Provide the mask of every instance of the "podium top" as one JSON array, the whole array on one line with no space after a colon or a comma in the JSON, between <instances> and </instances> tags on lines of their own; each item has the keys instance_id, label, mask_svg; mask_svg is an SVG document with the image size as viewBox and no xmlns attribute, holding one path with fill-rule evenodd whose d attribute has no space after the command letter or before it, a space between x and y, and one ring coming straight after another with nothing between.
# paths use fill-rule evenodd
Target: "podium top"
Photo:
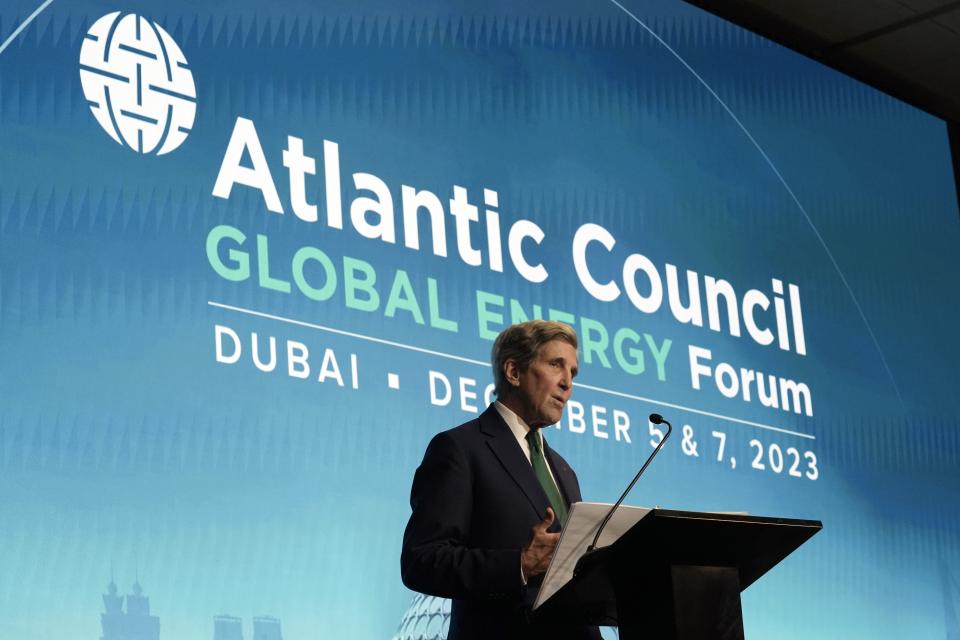
<instances>
[{"instance_id":1,"label":"podium top","mask_svg":"<svg viewBox=\"0 0 960 640\"><path fill-rule=\"evenodd\" d=\"M676 566L735 568L738 573L737 589L744 590L823 528L821 521L760 516L653 509L633 520L633 524L610 544L591 553L579 556L569 581L546 597L537 611L538 615L554 620L574 621L579 624L620 624L618 602L631 602L648 594L670 591L670 568Z\"/></svg>"},{"instance_id":2,"label":"podium top","mask_svg":"<svg viewBox=\"0 0 960 640\"><path fill-rule=\"evenodd\" d=\"M668 558L671 564L738 567L740 576L740 589L745 589L823 528L821 521L785 518L654 509L611 547L611 552L629 557L640 564L647 562L651 551L656 550L658 560Z\"/></svg>"},{"instance_id":3,"label":"podium top","mask_svg":"<svg viewBox=\"0 0 960 640\"><path fill-rule=\"evenodd\" d=\"M651 510L651 514L655 517L705 520L716 521L749 522L760 524L766 524L805 527L812 527L818 530L822 528L822 522L816 520L798 519L777 517L757 516L748 514L713 512L699 512L665 509L659 507Z\"/></svg>"}]
</instances>

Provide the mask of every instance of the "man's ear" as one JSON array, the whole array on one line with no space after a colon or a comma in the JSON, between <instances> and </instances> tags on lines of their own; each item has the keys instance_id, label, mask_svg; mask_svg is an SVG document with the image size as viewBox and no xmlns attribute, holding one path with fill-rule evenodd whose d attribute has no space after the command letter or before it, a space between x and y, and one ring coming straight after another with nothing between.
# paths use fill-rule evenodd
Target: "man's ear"
<instances>
[{"instance_id":1,"label":"man's ear","mask_svg":"<svg viewBox=\"0 0 960 640\"><path fill-rule=\"evenodd\" d=\"M515 360L511 359L507 359L503 365L503 371L505 380L510 386L515 387L519 386L520 380L519 375L520 371Z\"/></svg>"}]
</instances>

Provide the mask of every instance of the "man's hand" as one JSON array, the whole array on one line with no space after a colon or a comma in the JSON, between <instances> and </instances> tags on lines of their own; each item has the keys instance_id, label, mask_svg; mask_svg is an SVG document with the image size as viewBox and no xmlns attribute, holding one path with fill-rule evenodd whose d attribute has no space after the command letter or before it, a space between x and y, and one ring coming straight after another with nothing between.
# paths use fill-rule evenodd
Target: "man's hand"
<instances>
[{"instance_id":1,"label":"man's hand","mask_svg":"<svg viewBox=\"0 0 960 640\"><path fill-rule=\"evenodd\" d=\"M553 524L555 517L552 508L548 507L546 517L532 528L530 539L521 552L521 563L524 579L545 573L551 560L560 535L556 533L548 533L547 529Z\"/></svg>"}]
</instances>

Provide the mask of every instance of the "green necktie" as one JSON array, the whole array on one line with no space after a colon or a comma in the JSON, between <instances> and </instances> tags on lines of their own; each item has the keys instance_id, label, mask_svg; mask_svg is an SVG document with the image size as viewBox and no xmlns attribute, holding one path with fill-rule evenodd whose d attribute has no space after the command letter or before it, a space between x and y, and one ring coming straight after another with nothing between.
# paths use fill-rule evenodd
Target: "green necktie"
<instances>
[{"instance_id":1,"label":"green necktie","mask_svg":"<svg viewBox=\"0 0 960 640\"><path fill-rule=\"evenodd\" d=\"M554 481L546 462L537 430L531 429L526 437L530 447L531 462L536 475L550 502L556 517L561 525L565 525L567 517L567 507L557 485Z\"/></svg>"}]
</instances>

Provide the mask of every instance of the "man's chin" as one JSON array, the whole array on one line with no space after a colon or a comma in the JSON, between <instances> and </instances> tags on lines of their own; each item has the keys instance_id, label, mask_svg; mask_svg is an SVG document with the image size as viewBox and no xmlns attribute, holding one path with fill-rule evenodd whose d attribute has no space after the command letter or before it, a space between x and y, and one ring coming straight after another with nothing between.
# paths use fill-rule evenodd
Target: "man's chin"
<instances>
[{"instance_id":1,"label":"man's chin","mask_svg":"<svg viewBox=\"0 0 960 640\"><path fill-rule=\"evenodd\" d=\"M550 426L559 423L562 417L562 411L557 412L553 412L549 414L545 415L544 419L546 423L544 426Z\"/></svg>"}]
</instances>

